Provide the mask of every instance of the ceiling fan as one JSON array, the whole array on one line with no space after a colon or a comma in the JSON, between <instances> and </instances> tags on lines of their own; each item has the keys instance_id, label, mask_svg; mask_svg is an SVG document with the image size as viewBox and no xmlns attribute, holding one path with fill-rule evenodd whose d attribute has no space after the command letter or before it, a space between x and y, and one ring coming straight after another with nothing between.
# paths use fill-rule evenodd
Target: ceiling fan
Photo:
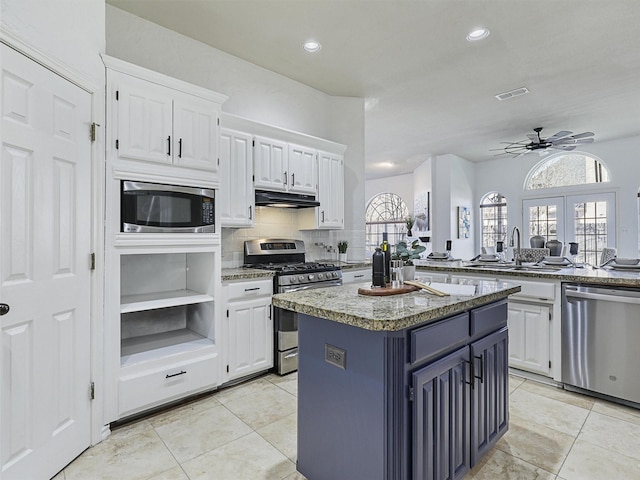
<instances>
[{"instance_id":1,"label":"ceiling fan","mask_svg":"<svg viewBox=\"0 0 640 480\"><path fill-rule=\"evenodd\" d=\"M495 156L504 155L511 155L515 158L521 155L538 150L543 151L549 149L554 149L568 151L574 150L576 145L594 143L593 132L585 132L573 135L571 131L561 131L547 138L542 138L540 134L544 127L536 127L533 134L527 134L528 140L524 140L517 142L500 142L507 145L503 148L493 149L491 151L504 150Z\"/></svg>"}]
</instances>

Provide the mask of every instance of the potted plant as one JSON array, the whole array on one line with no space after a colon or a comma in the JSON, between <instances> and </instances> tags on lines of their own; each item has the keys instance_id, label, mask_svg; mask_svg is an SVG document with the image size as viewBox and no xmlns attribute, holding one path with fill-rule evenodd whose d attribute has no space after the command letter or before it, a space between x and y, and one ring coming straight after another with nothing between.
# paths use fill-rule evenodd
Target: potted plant
<instances>
[{"instance_id":1,"label":"potted plant","mask_svg":"<svg viewBox=\"0 0 640 480\"><path fill-rule=\"evenodd\" d=\"M406 242L402 241L398 242L395 253L392 256L392 258L402 260L404 265L403 270L403 274L404 280L413 280L415 276L415 266L412 260L420 258L420 254L426 250L424 246L419 244L418 240L414 240L409 248Z\"/></svg>"},{"instance_id":2,"label":"potted plant","mask_svg":"<svg viewBox=\"0 0 640 480\"><path fill-rule=\"evenodd\" d=\"M409 215L404 218L404 221L407 228L407 235L408 237L412 237L412 229L415 223L415 219L413 216Z\"/></svg>"},{"instance_id":3,"label":"potted plant","mask_svg":"<svg viewBox=\"0 0 640 480\"><path fill-rule=\"evenodd\" d=\"M345 240L340 240L337 245L339 253L339 258L338 256L339 261L344 262L348 261L347 260L347 249L349 245L349 242Z\"/></svg>"}]
</instances>

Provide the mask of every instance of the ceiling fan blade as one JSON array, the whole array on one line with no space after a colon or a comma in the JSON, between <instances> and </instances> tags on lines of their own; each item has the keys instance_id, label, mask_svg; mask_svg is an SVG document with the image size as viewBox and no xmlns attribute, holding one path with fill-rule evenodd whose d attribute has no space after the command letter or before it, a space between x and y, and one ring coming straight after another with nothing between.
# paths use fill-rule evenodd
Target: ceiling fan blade
<instances>
[{"instance_id":1,"label":"ceiling fan blade","mask_svg":"<svg viewBox=\"0 0 640 480\"><path fill-rule=\"evenodd\" d=\"M571 138L578 139L586 137L594 136L594 133L592 132L584 132L579 134L574 135L573 134Z\"/></svg>"},{"instance_id":2,"label":"ceiling fan blade","mask_svg":"<svg viewBox=\"0 0 640 480\"><path fill-rule=\"evenodd\" d=\"M558 139L572 134L574 132L568 131L560 131L544 140L547 142L553 142Z\"/></svg>"},{"instance_id":3,"label":"ceiling fan blade","mask_svg":"<svg viewBox=\"0 0 640 480\"><path fill-rule=\"evenodd\" d=\"M587 144L592 143L594 142L594 138L582 138L584 139L579 139L575 141L575 144Z\"/></svg>"},{"instance_id":4,"label":"ceiling fan blade","mask_svg":"<svg viewBox=\"0 0 640 480\"><path fill-rule=\"evenodd\" d=\"M591 138L574 139L572 138L564 138L553 142L554 147L555 146L566 145L571 145L584 144L593 143L595 139Z\"/></svg>"},{"instance_id":5,"label":"ceiling fan blade","mask_svg":"<svg viewBox=\"0 0 640 480\"><path fill-rule=\"evenodd\" d=\"M576 147L573 145L554 145L552 148L568 151L574 150Z\"/></svg>"}]
</instances>

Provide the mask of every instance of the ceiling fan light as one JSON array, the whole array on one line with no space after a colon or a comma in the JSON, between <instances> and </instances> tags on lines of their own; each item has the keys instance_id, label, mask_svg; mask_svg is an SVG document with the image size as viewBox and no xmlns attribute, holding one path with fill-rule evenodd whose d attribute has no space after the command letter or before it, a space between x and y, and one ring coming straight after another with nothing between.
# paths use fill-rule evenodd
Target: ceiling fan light
<instances>
[{"instance_id":1,"label":"ceiling fan light","mask_svg":"<svg viewBox=\"0 0 640 480\"><path fill-rule=\"evenodd\" d=\"M313 53L317 52L321 50L322 46L319 42L315 41L308 41L304 43L303 48L304 50L308 52Z\"/></svg>"},{"instance_id":2,"label":"ceiling fan light","mask_svg":"<svg viewBox=\"0 0 640 480\"><path fill-rule=\"evenodd\" d=\"M489 29L483 27L479 27L469 32L466 37L467 41L472 42L478 41L484 39L488 37L490 33Z\"/></svg>"}]
</instances>

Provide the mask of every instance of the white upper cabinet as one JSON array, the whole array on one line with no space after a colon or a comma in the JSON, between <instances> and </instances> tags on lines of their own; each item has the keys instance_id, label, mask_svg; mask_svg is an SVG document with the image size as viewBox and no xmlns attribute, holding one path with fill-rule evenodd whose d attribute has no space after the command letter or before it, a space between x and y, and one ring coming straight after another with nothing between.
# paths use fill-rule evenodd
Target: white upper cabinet
<instances>
[{"instance_id":1,"label":"white upper cabinet","mask_svg":"<svg viewBox=\"0 0 640 480\"><path fill-rule=\"evenodd\" d=\"M317 182L317 154L316 150L297 145L289 144L288 171L288 175L287 182L289 191L312 194L316 194Z\"/></svg>"},{"instance_id":2,"label":"white upper cabinet","mask_svg":"<svg viewBox=\"0 0 640 480\"><path fill-rule=\"evenodd\" d=\"M221 222L223 227L249 227L254 225L254 194L252 178L253 174L252 139L251 135L222 127L220 131L220 181L221 187L216 206L220 213Z\"/></svg>"},{"instance_id":3,"label":"white upper cabinet","mask_svg":"<svg viewBox=\"0 0 640 480\"><path fill-rule=\"evenodd\" d=\"M312 195L316 193L317 159L316 150L297 145L284 142L274 139L256 136L254 150L254 163L255 177L254 184L256 188L273 191L292 192Z\"/></svg>"},{"instance_id":4,"label":"white upper cabinet","mask_svg":"<svg viewBox=\"0 0 640 480\"><path fill-rule=\"evenodd\" d=\"M120 75L116 92L118 130L116 147L118 152L118 156L131 159L170 164L172 163L171 150L172 120L172 99L167 88L133 77L125 78Z\"/></svg>"},{"instance_id":5,"label":"white upper cabinet","mask_svg":"<svg viewBox=\"0 0 640 480\"><path fill-rule=\"evenodd\" d=\"M265 137L255 136L254 141L254 187L276 191L287 191L288 146L287 143Z\"/></svg>"},{"instance_id":6,"label":"white upper cabinet","mask_svg":"<svg viewBox=\"0 0 640 480\"><path fill-rule=\"evenodd\" d=\"M218 172L219 168L216 140L218 118L215 104L189 95L180 95L174 102L174 149L173 153L174 163L185 167Z\"/></svg>"},{"instance_id":7,"label":"white upper cabinet","mask_svg":"<svg viewBox=\"0 0 640 480\"><path fill-rule=\"evenodd\" d=\"M228 98L218 93L103 55L107 70L107 129L111 132L108 147L108 160L115 170L175 179L190 179L188 183L204 186L217 186L219 170L218 147L219 115L222 103Z\"/></svg>"},{"instance_id":8,"label":"white upper cabinet","mask_svg":"<svg viewBox=\"0 0 640 480\"><path fill-rule=\"evenodd\" d=\"M344 161L342 155L333 154L325 152L319 152L319 172L318 189L320 205L318 215L318 228L344 228Z\"/></svg>"}]
</instances>

